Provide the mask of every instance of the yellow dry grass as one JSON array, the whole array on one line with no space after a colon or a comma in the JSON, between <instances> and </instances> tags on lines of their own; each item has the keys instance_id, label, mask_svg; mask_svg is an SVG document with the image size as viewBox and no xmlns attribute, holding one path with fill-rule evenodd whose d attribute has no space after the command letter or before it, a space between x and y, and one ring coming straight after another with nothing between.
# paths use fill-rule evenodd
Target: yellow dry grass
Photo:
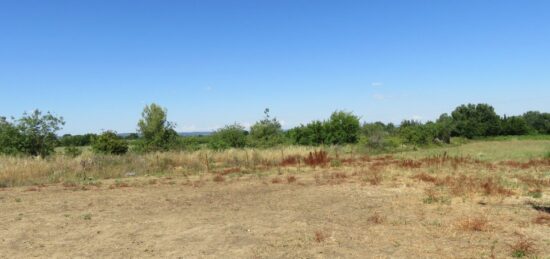
<instances>
[{"instance_id":1,"label":"yellow dry grass","mask_svg":"<svg viewBox=\"0 0 550 259\"><path fill-rule=\"evenodd\" d=\"M374 156L329 149L329 157L339 162L312 166L305 165L301 159L284 159L290 157L306 157L313 148L289 148L281 150L231 150L220 152L165 153L116 157L85 155L75 158L57 156L44 161L25 158L1 158L1 179L9 186L0 190L0 227L2 234L0 241L0 254L8 258L49 257L152 257L307 258L369 258L373 257L462 258L503 258L515 255L542 256L550 254L550 242L547 212L550 208L550 159L542 158L507 160L481 160L468 156L451 156L442 152L434 156L404 157L386 155ZM35 180L39 185L10 187L29 184ZM137 176L124 176L128 172L135 172Z\"/></svg>"}]
</instances>

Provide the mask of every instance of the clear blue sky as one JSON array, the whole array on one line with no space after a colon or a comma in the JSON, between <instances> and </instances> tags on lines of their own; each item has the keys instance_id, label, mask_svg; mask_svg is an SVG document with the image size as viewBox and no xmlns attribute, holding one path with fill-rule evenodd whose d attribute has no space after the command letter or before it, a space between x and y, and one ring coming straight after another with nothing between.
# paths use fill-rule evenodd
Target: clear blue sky
<instances>
[{"instance_id":1,"label":"clear blue sky","mask_svg":"<svg viewBox=\"0 0 550 259\"><path fill-rule=\"evenodd\" d=\"M180 131L210 130L236 121L247 125L262 118L266 106L287 128L316 119L325 119L336 109L352 111L367 121L398 122L406 118L432 119L462 103L485 102L492 104L499 114L515 115L528 110L550 111L550 1L478 1L409 0L403 1L309 1L291 0L211 1L207 0L187 1L98 1L0 0L0 116L16 116L36 108L63 116L67 123L62 133L100 132L103 128L132 133L145 103L155 102L167 108L170 120L176 122Z\"/></svg>"}]
</instances>

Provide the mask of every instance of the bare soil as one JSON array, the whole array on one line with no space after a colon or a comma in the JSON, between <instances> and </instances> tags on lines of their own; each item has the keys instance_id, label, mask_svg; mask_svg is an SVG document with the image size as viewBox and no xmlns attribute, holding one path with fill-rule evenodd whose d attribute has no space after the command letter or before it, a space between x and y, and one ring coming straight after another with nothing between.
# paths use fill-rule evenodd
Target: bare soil
<instances>
[{"instance_id":1,"label":"bare soil","mask_svg":"<svg viewBox=\"0 0 550 259\"><path fill-rule=\"evenodd\" d=\"M454 197L444 202L426 203L426 183L417 181L413 184L399 181L386 181L376 186L357 178L343 176L335 181L314 179L314 174L303 174L288 183L286 176L277 176L281 181L271 181L275 176L212 179L134 177L126 183L106 181L100 186L71 186L53 185L37 187L0 188L0 258L148 258L362 258L497 258L510 257L517 242L525 240L534 248L533 253L540 256L550 256L550 226L533 222L541 213L525 203L524 197Z\"/></svg>"}]
</instances>

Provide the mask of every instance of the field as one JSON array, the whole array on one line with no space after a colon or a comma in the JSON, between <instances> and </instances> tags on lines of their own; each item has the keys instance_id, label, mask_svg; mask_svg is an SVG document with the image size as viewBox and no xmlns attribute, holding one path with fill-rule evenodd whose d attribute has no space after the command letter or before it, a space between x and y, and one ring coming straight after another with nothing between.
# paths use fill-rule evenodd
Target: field
<instances>
[{"instance_id":1,"label":"field","mask_svg":"<svg viewBox=\"0 0 550 259\"><path fill-rule=\"evenodd\" d=\"M370 156L357 152L352 147L315 152L313 148L300 147L272 150L232 150L221 152L168 153L114 157L85 154L75 158L59 156L46 160L0 157L0 258L46 257L51 258L84 257L107 258L133 257L206 258L397 258L469 258L546 257L550 254L550 140L518 139L506 140L478 141L458 146L424 149L408 152Z\"/></svg>"}]
</instances>

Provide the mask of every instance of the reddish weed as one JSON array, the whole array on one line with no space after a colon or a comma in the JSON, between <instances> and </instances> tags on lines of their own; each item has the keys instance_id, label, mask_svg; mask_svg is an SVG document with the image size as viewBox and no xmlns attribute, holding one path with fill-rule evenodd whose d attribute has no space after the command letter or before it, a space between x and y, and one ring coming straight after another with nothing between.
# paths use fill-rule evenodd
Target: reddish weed
<instances>
[{"instance_id":1,"label":"reddish weed","mask_svg":"<svg viewBox=\"0 0 550 259\"><path fill-rule=\"evenodd\" d=\"M319 151L309 152L309 156L304 159L304 163L314 168L318 166L324 167L328 164L329 160L328 154L325 150L321 150Z\"/></svg>"},{"instance_id":2,"label":"reddish weed","mask_svg":"<svg viewBox=\"0 0 550 259\"><path fill-rule=\"evenodd\" d=\"M287 183L290 184L296 182L297 178L295 176L289 175L291 176L287 176Z\"/></svg>"},{"instance_id":3,"label":"reddish weed","mask_svg":"<svg viewBox=\"0 0 550 259\"><path fill-rule=\"evenodd\" d=\"M296 156L290 156L283 158L283 159L280 164L282 166L293 166L299 163L301 159L302 158L298 155L294 155Z\"/></svg>"},{"instance_id":4,"label":"reddish weed","mask_svg":"<svg viewBox=\"0 0 550 259\"><path fill-rule=\"evenodd\" d=\"M463 219L458 222L458 228L464 231L487 231L489 227L489 222L486 217L482 216L477 216L475 217L470 217Z\"/></svg>"},{"instance_id":5,"label":"reddish weed","mask_svg":"<svg viewBox=\"0 0 550 259\"><path fill-rule=\"evenodd\" d=\"M320 231L315 231L315 236L314 238L316 242L320 243L325 241L328 237L324 232L319 230Z\"/></svg>"},{"instance_id":6,"label":"reddish weed","mask_svg":"<svg viewBox=\"0 0 550 259\"><path fill-rule=\"evenodd\" d=\"M400 161L398 165L402 168L412 169L415 168L420 168L422 166L422 162L418 161L416 161L408 159L409 160L406 160Z\"/></svg>"},{"instance_id":7,"label":"reddish weed","mask_svg":"<svg viewBox=\"0 0 550 259\"><path fill-rule=\"evenodd\" d=\"M415 175L411 178L426 182L430 182L435 183L437 180L437 178L430 175L426 173L422 173Z\"/></svg>"},{"instance_id":8,"label":"reddish weed","mask_svg":"<svg viewBox=\"0 0 550 259\"><path fill-rule=\"evenodd\" d=\"M382 224L386 219L385 217L379 214L379 212L376 212L368 218L368 222L375 224Z\"/></svg>"},{"instance_id":9,"label":"reddish weed","mask_svg":"<svg viewBox=\"0 0 550 259\"><path fill-rule=\"evenodd\" d=\"M213 181L216 182L224 182L225 180L224 176L220 174L217 174L217 175L213 177Z\"/></svg>"},{"instance_id":10,"label":"reddish weed","mask_svg":"<svg viewBox=\"0 0 550 259\"><path fill-rule=\"evenodd\" d=\"M377 171L375 171L368 175L367 180L371 185L378 185L382 182L383 178L381 173Z\"/></svg>"},{"instance_id":11,"label":"reddish weed","mask_svg":"<svg viewBox=\"0 0 550 259\"><path fill-rule=\"evenodd\" d=\"M225 175L235 173L240 173L241 171L241 169L237 167L233 168L230 168L224 169L222 175Z\"/></svg>"},{"instance_id":12,"label":"reddish weed","mask_svg":"<svg viewBox=\"0 0 550 259\"><path fill-rule=\"evenodd\" d=\"M516 257L519 258L524 257L529 255L533 255L536 251L534 242L530 239L523 236L520 236L520 237L515 243L510 245L511 250L512 254L512 257Z\"/></svg>"},{"instance_id":13,"label":"reddish weed","mask_svg":"<svg viewBox=\"0 0 550 259\"><path fill-rule=\"evenodd\" d=\"M540 213L540 214L536 216L533 220L533 223L537 224L550 226L550 214L544 213Z\"/></svg>"},{"instance_id":14,"label":"reddish weed","mask_svg":"<svg viewBox=\"0 0 550 259\"><path fill-rule=\"evenodd\" d=\"M274 184L277 184L282 182L282 180L278 177L274 177L276 178L272 178L271 182Z\"/></svg>"}]
</instances>

